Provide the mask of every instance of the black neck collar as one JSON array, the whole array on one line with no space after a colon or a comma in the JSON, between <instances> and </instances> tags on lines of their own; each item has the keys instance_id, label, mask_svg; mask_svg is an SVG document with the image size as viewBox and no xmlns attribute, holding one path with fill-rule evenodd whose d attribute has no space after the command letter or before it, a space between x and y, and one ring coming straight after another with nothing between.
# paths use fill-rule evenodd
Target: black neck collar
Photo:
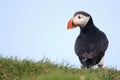
<instances>
[{"instance_id":1,"label":"black neck collar","mask_svg":"<svg viewBox=\"0 0 120 80\"><path fill-rule=\"evenodd\" d=\"M94 27L93 21L91 17L87 24L83 27L80 27L81 31L84 32L88 30L93 27Z\"/></svg>"}]
</instances>

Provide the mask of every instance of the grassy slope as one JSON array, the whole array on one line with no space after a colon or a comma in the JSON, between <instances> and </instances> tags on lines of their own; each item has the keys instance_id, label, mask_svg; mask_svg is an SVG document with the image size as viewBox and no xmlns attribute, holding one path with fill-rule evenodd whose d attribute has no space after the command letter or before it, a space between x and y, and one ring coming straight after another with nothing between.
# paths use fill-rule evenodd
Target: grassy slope
<instances>
[{"instance_id":1,"label":"grassy slope","mask_svg":"<svg viewBox=\"0 0 120 80\"><path fill-rule=\"evenodd\" d=\"M35 62L31 60L26 60L26 59L21 61L14 58L15 59L11 58L6 58L0 57L0 80L120 80L120 71L118 71L115 69L111 68L95 69L80 69L72 68L69 66L64 66L62 63L61 65L59 64L51 63L50 60L49 60L45 58L43 60L36 62Z\"/></svg>"}]
</instances>

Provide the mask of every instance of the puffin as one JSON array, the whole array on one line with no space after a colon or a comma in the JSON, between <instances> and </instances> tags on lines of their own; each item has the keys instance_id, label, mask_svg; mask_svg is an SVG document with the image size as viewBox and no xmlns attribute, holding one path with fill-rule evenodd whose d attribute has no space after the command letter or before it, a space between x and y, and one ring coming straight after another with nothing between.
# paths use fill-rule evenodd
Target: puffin
<instances>
[{"instance_id":1,"label":"puffin","mask_svg":"<svg viewBox=\"0 0 120 80\"><path fill-rule=\"evenodd\" d=\"M102 67L103 67L104 63L104 56L106 51L108 47L109 42L107 37L105 33L96 27L90 14L84 11L78 11L73 15L72 19L71 17L67 24L67 29L72 29L78 27L80 28L80 33L77 38L76 40L74 50L75 48L75 52L79 59L82 66L80 67L83 68L90 68L96 65L99 67L97 68Z\"/></svg>"}]
</instances>

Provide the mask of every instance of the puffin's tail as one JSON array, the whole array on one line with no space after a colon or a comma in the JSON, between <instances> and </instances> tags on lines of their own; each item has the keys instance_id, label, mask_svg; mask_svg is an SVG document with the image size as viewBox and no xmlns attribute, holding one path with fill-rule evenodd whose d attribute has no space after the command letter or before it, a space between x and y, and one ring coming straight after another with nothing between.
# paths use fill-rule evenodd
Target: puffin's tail
<instances>
[{"instance_id":1,"label":"puffin's tail","mask_svg":"<svg viewBox=\"0 0 120 80\"><path fill-rule=\"evenodd\" d=\"M85 52L80 58L81 64L82 62L83 67L87 68L91 68L90 67L95 65L100 62L101 58L104 56L103 53L99 52L91 52L89 53Z\"/></svg>"}]
</instances>

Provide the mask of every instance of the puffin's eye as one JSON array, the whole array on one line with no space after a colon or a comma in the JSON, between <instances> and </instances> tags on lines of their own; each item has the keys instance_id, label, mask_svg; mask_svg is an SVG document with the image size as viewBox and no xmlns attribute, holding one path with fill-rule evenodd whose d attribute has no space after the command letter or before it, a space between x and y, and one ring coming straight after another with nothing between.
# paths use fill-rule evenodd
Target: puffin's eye
<instances>
[{"instance_id":1,"label":"puffin's eye","mask_svg":"<svg viewBox=\"0 0 120 80\"><path fill-rule=\"evenodd\" d=\"M78 20L79 19L82 17L78 16Z\"/></svg>"}]
</instances>

